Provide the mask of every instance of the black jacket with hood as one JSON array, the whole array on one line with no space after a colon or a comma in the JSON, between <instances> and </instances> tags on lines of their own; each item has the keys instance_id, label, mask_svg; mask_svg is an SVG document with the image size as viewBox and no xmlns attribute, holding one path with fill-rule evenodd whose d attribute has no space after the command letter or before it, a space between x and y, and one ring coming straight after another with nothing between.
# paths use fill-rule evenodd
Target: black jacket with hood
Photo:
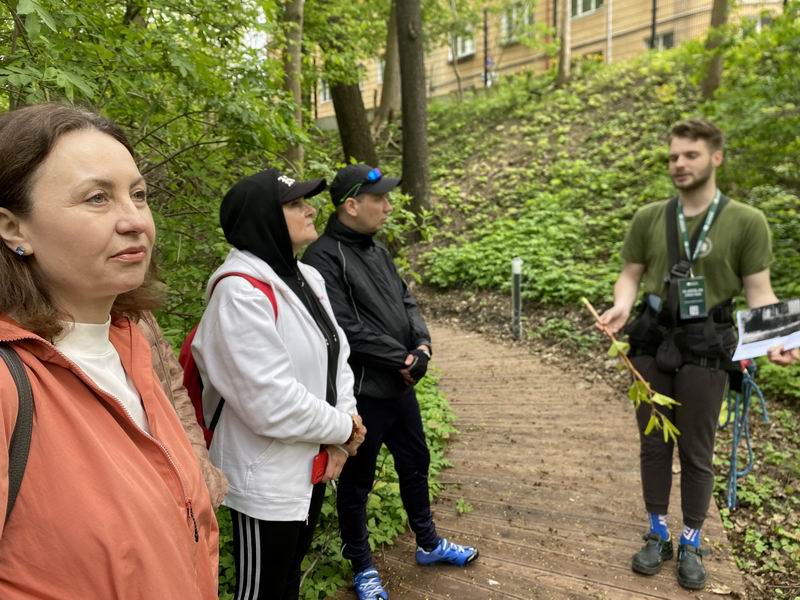
<instances>
[{"instance_id":1,"label":"black jacket with hood","mask_svg":"<svg viewBox=\"0 0 800 600\"><path fill-rule=\"evenodd\" d=\"M399 371L406 366L404 361L409 352L421 344L431 345L430 335L416 303L407 286L398 273L388 250L371 236L356 232L343 225L334 213L330 218L323 235L307 249L301 260L317 269L324 277L330 301L339 324L346 333L351 352L349 361L355 376L355 395L375 398L388 398L400 396L409 388Z\"/></svg>"}]
</instances>

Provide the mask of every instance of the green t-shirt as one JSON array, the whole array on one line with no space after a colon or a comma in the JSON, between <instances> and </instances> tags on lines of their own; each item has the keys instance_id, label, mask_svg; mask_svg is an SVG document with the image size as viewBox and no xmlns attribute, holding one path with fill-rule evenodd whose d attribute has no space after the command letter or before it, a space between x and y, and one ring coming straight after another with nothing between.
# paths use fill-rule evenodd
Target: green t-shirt
<instances>
[{"instance_id":1,"label":"green t-shirt","mask_svg":"<svg viewBox=\"0 0 800 600\"><path fill-rule=\"evenodd\" d=\"M709 308L739 294L742 289L742 278L759 272L769 267L772 261L771 238L768 224L765 217L761 211L743 203L731 200L716 219L693 266L695 276L704 276L706 280L707 304ZM659 201L642 207L636 212L624 242L622 256L626 262L645 265L643 284L644 292L665 296L664 279L668 269L665 214L668 201ZM700 214L686 219L690 240L696 230L704 221L707 210ZM684 247L677 232L680 256L685 257ZM676 219L674 212L670 217Z\"/></svg>"}]
</instances>

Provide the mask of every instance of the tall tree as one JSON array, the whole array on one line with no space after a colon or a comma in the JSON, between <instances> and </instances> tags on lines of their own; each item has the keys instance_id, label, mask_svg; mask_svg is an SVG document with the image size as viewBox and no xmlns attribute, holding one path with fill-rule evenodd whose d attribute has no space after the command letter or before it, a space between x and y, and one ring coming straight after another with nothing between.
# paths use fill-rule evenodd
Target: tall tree
<instances>
[{"instance_id":1,"label":"tall tree","mask_svg":"<svg viewBox=\"0 0 800 600\"><path fill-rule=\"evenodd\" d=\"M412 196L411 209L418 217L423 209L430 209L429 174L427 133L426 92L423 39L420 0L397 0L398 48L399 46L402 95L402 124L403 136L402 167L403 191Z\"/></svg>"},{"instance_id":2,"label":"tall tree","mask_svg":"<svg viewBox=\"0 0 800 600\"><path fill-rule=\"evenodd\" d=\"M451 61L451 65L457 84L457 94L459 100L463 99L463 87L461 75L458 67L459 57L458 47L459 35L458 29L454 27L451 31L448 40L448 44L450 51ZM456 0L450 0L450 7L454 24L459 22L458 8Z\"/></svg>"},{"instance_id":3,"label":"tall tree","mask_svg":"<svg viewBox=\"0 0 800 600\"><path fill-rule=\"evenodd\" d=\"M283 54L284 76L284 87L294 103L294 121L299 132L303 127L302 82L302 48L304 0L286 0L283 7L283 17L286 33L286 48ZM293 167L298 177L302 177L304 156L303 147L300 141L289 142L286 152L286 159Z\"/></svg>"},{"instance_id":4,"label":"tall tree","mask_svg":"<svg viewBox=\"0 0 800 600\"><path fill-rule=\"evenodd\" d=\"M401 101L401 92L399 58L397 35L396 5L393 1L388 24L384 59L383 78L380 103L374 114L372 124L372 134L374 138L378 137L385 126L389 123L396 112L400 109Z\"/></svg>"},{"instance_id":5,"label":"tall tree","mask_svg":"<svg viewBox=\"0 0 800 600\"><path fill-rule=\"evenodd\" d=\"M383 28L388 17L389 7L383 0L363 0L359 2L331 2L327 0L307 0L305 30L308 40L313 40L324 59L322 76L329 84L344 154L347 160L353 158L373 164L377 162L371 132L359 86L364 61L374 58L385 38Z\"/></svg>"},{"instance_id":6,"label":"tall tree","mask_svg":"<svg viewBox=\"0 0 800 600\"><path fill-rule=\"evenodd\" d=\"M561 86L565 85L570 79L571 63L571 0L562 0L561 7L561 27L558 70L557 84Z\"/></svg>"},{"instance_id":7,"label":"tall tree","mask_svg":"<svg viewBox=\"0 0 800 600\"><path fill-rule=\"evenodd\" d=\"M351 159L375 166L379 163L370 130L359 84L355 83L340 83L330 84L330 89L345 162L351 163Z\"/></svg>"},{"instance_id":8,"label":"tall tree","mask_svg":"<svg viewBox=\"0 0 800 600\"><path fill-rule=\"evenodd\" d=\"M711 99L721 82L723 69L723 55L721 46L725 37L724 27L727 23L729 9L728 0L713 0L710 27L705 44L705 48L711 55L706 76L702 84L702 97L707 100Z\"/></svg>"}]
</instances>

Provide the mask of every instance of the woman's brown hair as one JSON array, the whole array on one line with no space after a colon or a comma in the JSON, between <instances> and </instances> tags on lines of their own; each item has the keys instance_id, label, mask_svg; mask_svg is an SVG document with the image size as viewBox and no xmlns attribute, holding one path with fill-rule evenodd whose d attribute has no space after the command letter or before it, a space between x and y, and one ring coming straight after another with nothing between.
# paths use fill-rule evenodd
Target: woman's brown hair
<instances>
[{"instance_id":1,"label":"woman's brown hair","mask_svg":"<svg viewBox=\"0 0 800 600\"><path fill-rule=\"evenodd\" d=\"M0 116L0 206L20 217L29 215L34 205L30 193L33 178L39 166L44 162L59 138L65 134L76 130L95 129L110 136L120 143L134 156L133 148L122 130L112 122L92 112L56 103L43 103L11 111ZM71 320L71 316L55 306L31 256L18 256L4 244L0 244L0 314L13 313L14 318L29 331L51 340L63 330L62 322ZM152 262L141 287L118 296L112 308L112 315L123 315L138 319L143 311L158 308L163 298L163 286L158 279L156 266Z\"/></svg>"}]
</instances>

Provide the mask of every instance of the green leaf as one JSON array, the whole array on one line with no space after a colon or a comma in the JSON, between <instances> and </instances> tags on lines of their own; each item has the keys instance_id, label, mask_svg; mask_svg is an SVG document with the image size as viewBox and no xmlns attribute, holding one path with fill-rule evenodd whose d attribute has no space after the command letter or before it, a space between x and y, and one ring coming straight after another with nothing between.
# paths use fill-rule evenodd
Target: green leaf
<instances>
[{"instance_id":1,"label":"green leaf","mask_svg":"<svg viewBox=\"0 0 800 600\"><path fill-rule=\"evenodd\" d=\"M628 397L637 409L642 401L647 401L648 397L648 390L646 384L640 381L636 380L631 385L628 391Z\"/></svg>"},{"instance_id":2,"label":"green leaf","mask_svg":"<svg viewBox=\"0 0 800 600\"><path fill-rule=\"evenodd\" d=\"M670 440L677 443L677 437L681 434L678 430L670 420L662 414L661 417L661 421L663 428L664 439L665 443Z\"/></svg>"},{"instance_id":3,"label":"green leaf","mask_svg":"<svg viewBox=\"0 0 800 600\"><path fill-rule=\"evenodd\" d=\"M627 354L630 348L630 345L624 341L616 340L612 344L608 351L608 356L613 357L617 357L620 353L628 355Z\"/></svg>"},{"instance_id":4,"label":"green leaf","mask_svg":"<svg viewBox=\"0 0 800 600\"><path fill-rule=\"evenodd\" d=\"M718 420L718 425L721 427L725 425L728 419L728 401L723 401L720 412Z\"/></svg>"},{"instance_id":5,"label":"green leaf","mask_svg":"<svg viewBox=\"0 0 800 600\"><path fill-rule=\"evenodd\" d=\"M680 405L680 403L669 397L659 393L654 393L650 400L652 403L660 405L669 408Z\"/></svg>"},{"instance_id":6,"label":"green leaf","mask_svg":"<svg viewBox=\"0 0 800 600\"><path fill-rule=\"evenodd\" d=\"M36 10L35 3L33 0L20 0L16 8L16 12L20 15L26 15L32 13Z\"/></svg>"},{"instance_id":7,"label":"green leaf","mask_svg":"<svg viewBox=\"0 0 800 600\"><path fill-rule=\"evenodd\" d=\"M50 29L54 32L57 32L57 27L56 23L54 19L48 11L38 3L34 3L34 8L36 13L44 24Z\"/></svg>"},{"instance_id":8,"label":"green leaf","mask_svg":"<svg viewBox=\"0 0 800 600\"><path fill-rule=\"evenodd\" d=\"M655 414L651 414L649 421L645 429L644 434L648 435L655 429L660 429L659 421Z\"/></svg>"}]
</instances>

